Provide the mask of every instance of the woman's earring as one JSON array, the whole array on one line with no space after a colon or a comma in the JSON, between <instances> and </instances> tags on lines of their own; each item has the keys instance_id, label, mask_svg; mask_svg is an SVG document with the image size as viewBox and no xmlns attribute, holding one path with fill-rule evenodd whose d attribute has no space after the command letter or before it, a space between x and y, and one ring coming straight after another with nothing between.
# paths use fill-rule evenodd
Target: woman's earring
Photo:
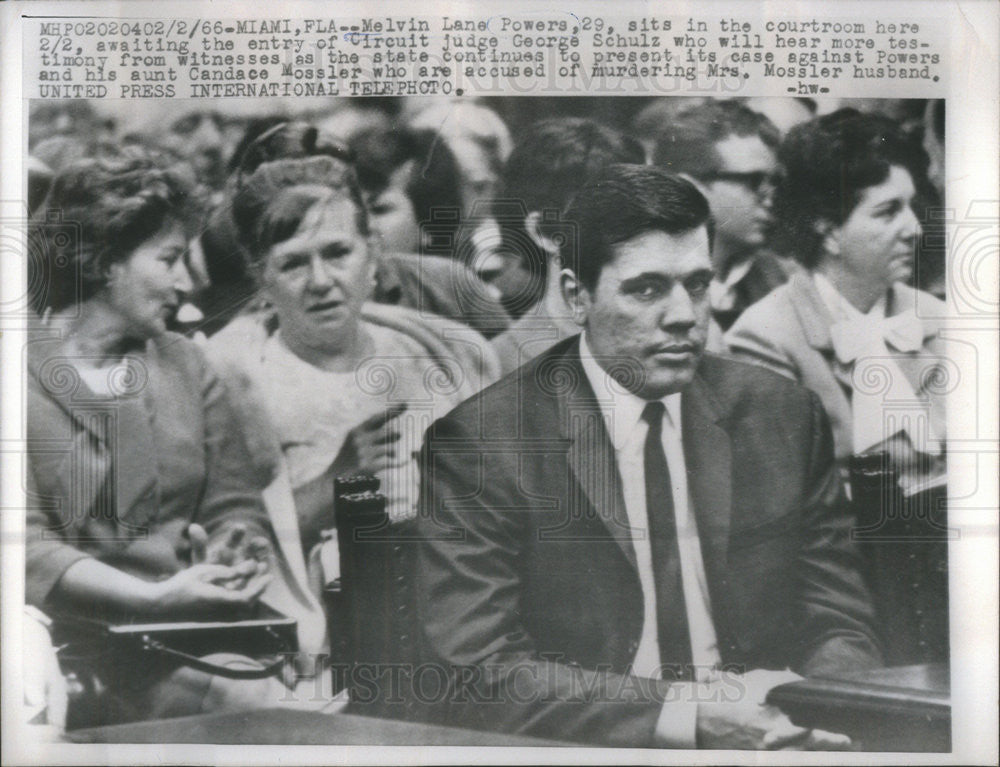
<instances>
[{"instance_id":1,"label":"woman's earring","mask_svg":"<svg viewBox=\"0 0 1000 767\"><path fill-rule=\"evenodd\" d=\"M821 219L813 224L813 229L820 238L820 245L824 252L833 255L838 255L840 251L840 246L833 232L834 228L831 222L825 219Z\"/></svg>"},{"instance_id":2,"label":"woman's earring","mask_svg":"<svg viewBox=\"0 0 1000 767\"><path fill-rule=\"evenodd\" d=\"M115 285L117 282L123 267L123 262L118 261L107 265L103 267L104 285L109 288Z\"/></svg>"}]
</instances>

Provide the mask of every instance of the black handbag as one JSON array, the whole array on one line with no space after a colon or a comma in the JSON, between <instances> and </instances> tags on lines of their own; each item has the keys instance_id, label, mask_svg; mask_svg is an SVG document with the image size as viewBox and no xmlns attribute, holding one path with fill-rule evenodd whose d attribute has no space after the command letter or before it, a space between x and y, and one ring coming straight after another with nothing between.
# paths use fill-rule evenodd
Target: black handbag
<instances>
[{"instance_id":1,"label":"black handbag","mask_svg":"<svg viewBox=\"0 0 1000 767\"><path fill-rule=\"evenodd\" d=\"M262 604L258 604L253 615L235 620L128 623L100 617L61 613L53 616L52 640L57 649L61 667L69 682L68 729L104 724L121 718L114 703L114 692L125 677L150 676L162 670L184 666L229 679L249 680L283 676L298 648L296 621ZM256 660L259 667L237 668L208 661L204 657L218 653L238 654Z\"/></svg>"}]
</instances>

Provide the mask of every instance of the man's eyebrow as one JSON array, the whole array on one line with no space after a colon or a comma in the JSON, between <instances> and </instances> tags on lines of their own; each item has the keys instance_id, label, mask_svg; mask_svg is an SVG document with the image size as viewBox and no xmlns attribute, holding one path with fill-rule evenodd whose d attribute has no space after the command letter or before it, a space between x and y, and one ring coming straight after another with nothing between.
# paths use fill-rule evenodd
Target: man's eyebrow
<instances>
[{"instance_id":1,"label":"man's eyebrow","mask_svg":"<svg viewBox=\"0 0 1000 767\"><path fill-rule=\"evenodd\" d=\"M630 284L645 281L662 281L660 282L684 281L696 277L704 277L710 279L715 276L715 270L707 267L702 267L680 274L668 274L657 271L648 271L623 279L622 284Z\"/></svg>"},{"instance_id":2,"label":"man's eyebrow","mask_svg":"<svg viewBox=\"0 0 1000 767\"><path fill-rule=\"evenodd\" d=\"M625 282L639 280L662 279L672 279L672 276L656 271L647 271L639 274L628 277L621 281Z\"/></svg>"},{"instance_id":3,"label":"man's eyebrow","mask_svg":"<svg viewBox=\"0 0 1000 767\"><path fill-rule=\"evenodd\" d=\"M689 279L697 277L702 277L708 279L712 279L716 276L716 272L713 268L704 267L693 270L683 277L682 279Z\"/></svg>"},{"instance_id":4,"label":"man's eyebrow","mask_svg":"<svg viewBox=\"0 0 1000 767\"><path fill-rule=\"evenodd\" d=\"M622 279L620 284L627 287L638 284L651 282L666 283L673 282L676 278L661 272L652 271L648 271Z\"/></svg>"}]
</instances>

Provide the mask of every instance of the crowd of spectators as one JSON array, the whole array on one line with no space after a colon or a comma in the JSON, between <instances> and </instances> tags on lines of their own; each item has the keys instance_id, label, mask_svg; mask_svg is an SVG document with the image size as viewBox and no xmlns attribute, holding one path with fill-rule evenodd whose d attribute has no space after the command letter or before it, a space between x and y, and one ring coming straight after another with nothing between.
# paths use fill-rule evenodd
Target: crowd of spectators
<instances>
[{"instance_id":1,"label":"crowd of spectators","mask_svg":"<svg viewBox=\"0 0 1000 767\"><path fill-rule=\"evenodd\" d=\"M329 647L315 573L330 538L334 478L366 473L380 479L393 520L415 515L421 475L416 456L429 425L469 397L580 329L561 291L564 269L574 269L579 223L566 217L576 191L609 164L654 164L689 179L710 204L712 255L710 351L762 364L816 391L832 421L837 458L887 448L902 482L916 485L944 472L944 413L932 381L916 378L917 361L939 353L944 277L943 253L922 230L944 198L942 105L922 100L834 105L803 99L492 99L473 100L342 99L335 108L266 113L173 101L167 114L120 115L79 100L31 104L28 195L35 238L29 280L36 317L28 357L28 491L36 500L28 514L27 598L45 613L69 609L160 620L250 613L261 600L297 617L302 650ZM250 707L277 699L256 681L224 683L200 671L169 669L120 679L118 715L134 719ZM928 405L931 425L916 429L917 415L886 435L876 402L859 381L866 357L890 361L895 398ZM53 212L69 225L70 237L52 229ZM53 453L51 443L68 440L72 450Z\"/></svg>"}]
</instances>

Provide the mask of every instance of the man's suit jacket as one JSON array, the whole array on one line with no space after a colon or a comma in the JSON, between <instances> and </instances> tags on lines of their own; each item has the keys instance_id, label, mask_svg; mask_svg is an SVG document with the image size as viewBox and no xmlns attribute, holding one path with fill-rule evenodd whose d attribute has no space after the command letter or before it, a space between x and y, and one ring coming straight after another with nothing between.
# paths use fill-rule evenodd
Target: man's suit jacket
<instances>
[{"instance_id":1,"label":"man's suit jacket","mask_svg":"<svg viewBox=\"0 0 1000 767\"><path fill-rule=\"evenodd\" d=\"M725 336L725 343L734 357L762 365L801 383L818 394L831 421L838 460L845 461L853 452L853 427L851 401L853 364L842 364L834 353L830 329L834 321L817 290L811 273L806 271L793 275L788 282L745 311ZM940 330L945 312L944 303L928 294L897 283L892 289L887 315L913 308L924 324L924 340L922 349L916 352L894 354L894 359L918 395L928 395L931 419L938 434L945 435L945 397L940 392L942 380L948 379L949 359L954 359L954 352L947 356Z\"/></svg>"},{"instance_id":2,"label":"man's suit jacket","mask_svg":"<svg viewBox=\"0 0 1000 767\"><path fill-rule=\"evenodd\" d=\"M664 701L677 693L665 682L626 675L638 647L644 611L641 588L613 449L599 408L579 361L579 337L566 340L466 402L432 426L425 445L422 507L415 583L423 661L453 670L454 695L433 710L452 724L623 746L653 746L655 725ZM731 670L790 667L806 675L878 665L869 601L856 568L839 483L833 470L829 428L818 400L803 388L761 369L707 355L682 398L683 437L690 492L699 530L721 658Z\"/></svg>"}]
</instances>

